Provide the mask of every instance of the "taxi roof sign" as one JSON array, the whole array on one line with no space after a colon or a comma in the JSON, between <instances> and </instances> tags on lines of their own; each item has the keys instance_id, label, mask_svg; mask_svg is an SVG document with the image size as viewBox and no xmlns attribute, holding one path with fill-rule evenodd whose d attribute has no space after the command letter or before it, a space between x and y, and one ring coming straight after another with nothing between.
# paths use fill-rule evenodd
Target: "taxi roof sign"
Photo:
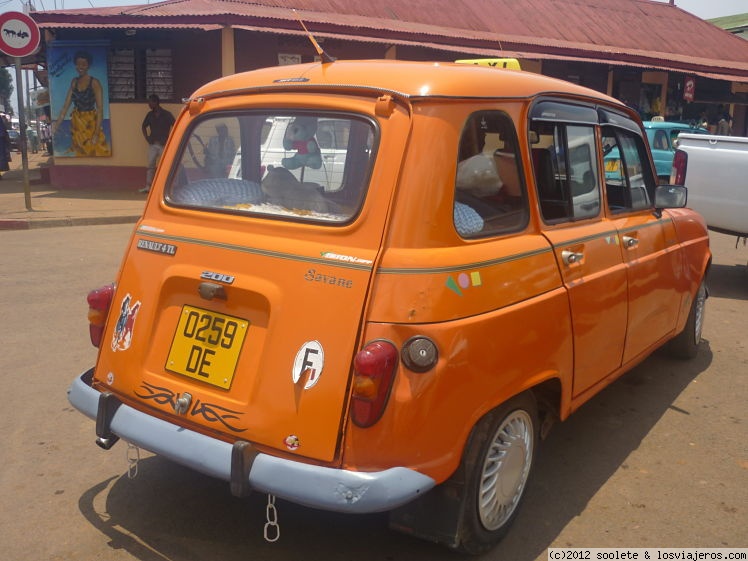
<instances>
[{"instance_id":1,"label":"taxi roof sign","mask_svg":"<svg viewBox=\"0 0 748 561\"><path fill-rule=\"evenodd\" d=\"M522 70L519 61L515 58L486 58L484 59L469 59L455 60L456 63L477 65L516 70Z\"/></svg>"}]
</instances>

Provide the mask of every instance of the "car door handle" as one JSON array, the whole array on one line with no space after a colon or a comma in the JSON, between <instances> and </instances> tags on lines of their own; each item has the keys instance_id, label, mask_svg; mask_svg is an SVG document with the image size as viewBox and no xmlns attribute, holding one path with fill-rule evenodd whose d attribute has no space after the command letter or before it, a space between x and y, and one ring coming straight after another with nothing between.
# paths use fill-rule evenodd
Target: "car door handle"
<instances>
[{"instance_id":1,"label":"car door handle","mask_svg":"<svg viewBox=\"0 0 748 561\"><path fill-rule=\"evenodd\" d=\"M629 236L623 236L623 241L624 247L628 249L636 247L639 243L639 241L637 238Z\"/></svg>"},{"instance_id":2,"label":"car door handle","mask_svg":"<svg viewBox=\"0 0 748 561\"><path fill-rule=\"evenodd\" d=\"M583 253L579 252L574 252L570 250L563 250L561 254L563 261L565 265L570 266L580 262L584 257Z\"/></svg>"}]
</instances>

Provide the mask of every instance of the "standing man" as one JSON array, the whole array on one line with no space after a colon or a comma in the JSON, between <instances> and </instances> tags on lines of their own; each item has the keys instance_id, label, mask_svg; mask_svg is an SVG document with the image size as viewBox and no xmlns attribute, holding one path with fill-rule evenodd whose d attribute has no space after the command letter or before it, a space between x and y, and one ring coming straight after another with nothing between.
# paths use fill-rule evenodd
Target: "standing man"
<instances>
[{"instance_id":1,"label":"standing man","mask_svg":"<svg viewBox=\"0 0 748 561\"><path fill-rule=\"evenodd\" d=\"M148 103L150 110L146 115L142 124L142 133L149 145L148 156L148 163L145 187L138 191L144 193L149 192L154 177L155 171L161 156L165 144L175 120L174 116L168 111L164 109L160 106L160 98L155 94L151 94L148 99Z\"/></svg>"},{"instance_id":2,"label":"standing man","mask_svg":"<svg viewBox=\"0 0 748 561\"><path fill-rule=\"evenodd\" d=\"M28 138L32 154L37 154L39 150L39 137L37 133L36 129L29 125L27 128L27 138Z\"/></svg>"},{"instance_id":3,"label":"standing man","mask_svg":"<svg viewBox=\"0 0 748 561\"><path fill-rule=\"evenodd\" d=\"M731 121L732 119L729 113L725 112L718 121L716 133L718 135L727 136L731 136L732 132Z\"/></svg>"}]
</instances>

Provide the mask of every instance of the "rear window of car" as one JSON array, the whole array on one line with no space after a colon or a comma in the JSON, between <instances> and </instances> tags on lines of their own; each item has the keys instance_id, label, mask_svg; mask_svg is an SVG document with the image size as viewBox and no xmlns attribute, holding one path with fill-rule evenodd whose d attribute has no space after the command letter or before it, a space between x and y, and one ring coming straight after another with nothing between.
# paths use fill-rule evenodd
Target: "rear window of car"
<instances>
[{"instance_id":1,"label":"rear window of car","mask_svg":"<svg viewBox=\"0 0 748 561\"><path fill-rule=\"evenodd\" d=\"M252 112L248 113L218 113L207 116L195 123L183 140L166 191L166 201L172 205L219 212L260 215L266 217L337 224L347 223L357 215L363 202L375 154L376 130L374 122L362 117L336 114L304 113Z\"/></svg>"}]
</instances>

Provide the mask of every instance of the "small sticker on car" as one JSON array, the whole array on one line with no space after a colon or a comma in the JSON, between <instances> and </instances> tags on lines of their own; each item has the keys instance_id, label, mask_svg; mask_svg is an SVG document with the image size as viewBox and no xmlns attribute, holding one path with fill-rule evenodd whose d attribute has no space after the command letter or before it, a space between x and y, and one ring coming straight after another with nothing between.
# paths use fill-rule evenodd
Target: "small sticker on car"
<instances>
[{"instance_id":1,"label":"small sticker on car","mask_svg":"<svg viewBox=\"0 0 748 561\"><path fill-rule=\"evenodd\" d=\"M284 443L288 450L293 451L297 450L300 445L300 441L297 435L289 435L284 439Z\"/></svg>"},{"instance_id":2,"label":"small sticker on car","mask_svg":"<svg viewBox=\"0 0 748 561\"><path fill-rule=\"evenodd\" d=\"M120 314L114 328L111 344L112 352L129 350L131 344L137 315L141 306L141 302L137 301L131 304L132 298L129 292L123 299L120 306Z\"/></svg>"},{"instance_id":3,"label":"small sticker on car","mask_svg":"<svg viewBox=\"0 0 748 561\"><path fill-rule=\"evenodd\" d=\"M312 388L319 380L321 376L324 364L324 351L320 342L315 340L304 343L296 354L293 366L292 375L293 383L302 385L305 390Z\"/></svg>"}]
</instances>

